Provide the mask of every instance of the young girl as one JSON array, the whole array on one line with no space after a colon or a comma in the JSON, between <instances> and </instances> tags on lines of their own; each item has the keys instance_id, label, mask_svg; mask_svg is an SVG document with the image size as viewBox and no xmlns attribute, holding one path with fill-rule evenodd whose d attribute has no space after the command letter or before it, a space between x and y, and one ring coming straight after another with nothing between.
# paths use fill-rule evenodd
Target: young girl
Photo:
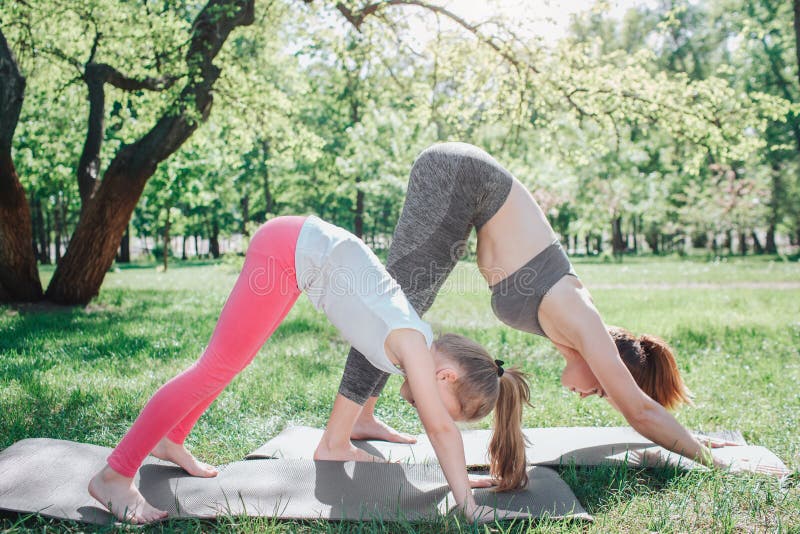
<instances>
[{"instance_id":1,"label":"young girl","mask_svg":"<svg viewBox=\"0 0 800 534\"><path fill-rule=\"evenodd\" d=\"M506 370L479 345L458 335L447 335L433 343L431 327L420 319L400 288L365 244L348 232L314 217L279 217L264 224L252 238L242 271L223 309L208 346L200 359L157 391L109 458L106 466L90 480L89 493L120 519L142 524L163 518L168 514L149 505L133 483L133 477L148 454L176 463L193 476L214 477L216 469L195 459L184 446L185 439L201 415L225 387L250 361L291 309L301 291L305 291L316 308L323 310L345 338L378 370L406 376L401 395L416 408L456 500L468 518L491 518L495 511L475 504L466 470L462 438L453 421L480 419L496 407L496 430L491 446L492 472L501 489L516 488L525 483L524 438L521 431L522 404L529 400L529 390L523 374L512 368ZM327 432L316 452L316 460L376 460L351 444L350 439L355 418L335 402Z\"/></svg>"}]
</instances>

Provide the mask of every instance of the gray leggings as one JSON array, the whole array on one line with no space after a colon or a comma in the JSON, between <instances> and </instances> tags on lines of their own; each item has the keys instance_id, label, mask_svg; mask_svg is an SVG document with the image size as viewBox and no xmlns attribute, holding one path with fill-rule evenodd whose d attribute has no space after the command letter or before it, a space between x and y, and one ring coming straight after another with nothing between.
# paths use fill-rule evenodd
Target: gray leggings
<instances>
[{"instance_id":1,"label":"gray leggings","mask_svg":"<svg viewBox=\"0 0 800 534\"><path fill-rule=\"evenodd\" d=\"M444 143L431 146L420 154L412 166L405 203L394 233L386 266L389 273L399 284L411 304L421 317L431 306L442 285L466 250L467 240L473 226L478 230L498 211L508 197L513 180L511 174L501 166L486 152L472 145L461 143ZM385 385L389 375L373 367L362 354L351 347L338 393L362 406L370 396L378 396Z\"/></svg>"}]
</instances>

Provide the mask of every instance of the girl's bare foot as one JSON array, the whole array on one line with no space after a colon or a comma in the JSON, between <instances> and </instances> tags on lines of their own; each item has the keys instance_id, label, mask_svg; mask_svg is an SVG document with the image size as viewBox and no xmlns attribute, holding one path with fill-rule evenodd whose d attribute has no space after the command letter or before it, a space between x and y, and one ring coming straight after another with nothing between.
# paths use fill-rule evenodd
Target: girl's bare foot
<instances>
[{"instance_id":1,"label":"girl's bare foot","mask_svg":"<svg viewBox=\"0 0 800 534\"><path fill-rule=\"evenodd\" d=\"M356 422L351 433L351 439L358 440L363 440L372 439L390 442L408 444L412 444L417 442L416 438L408 434L398 432L381 421L377 419L372 415L366 415L362 413Z\"/></svg>"},{"instance_id":2,"label":"girl's bare foot","mask_svg":"<svg viewBox=\"0 0 800 534\"><path fill-rule=\"evenodd\" d=\"M89 493L112 513L117 519L137 524L149 523L167 517L167 512L155 508L146 501L134 484L132 478L126 477L106 466L91 479L88 488Z\"/></svg>"},{"instance_id":3,"label":"girl's bare foot","mask_svg":"<svg viewBox=\"0 0 800 534\"><path fill-rule=\"evenodd\" d=\"M193 476L198 477L208 478L217 476L218 472L214 467L199 461L187 450L183 444L178 444L164 437L156 446L151 453L153 456L176 464Z\"/></svg>"},{"instance_id":4,"label":"girl's bare foot","mask_svg":"<svg viewBox=\"0 0 800 534\"><path fill-rule=\"evenodd\" d=\"M323 440L318 446L314 454L314 460L347 461L370 462L385 462L385 460L370 454L363 450L356 447L348 441L347 444L339 446L329 446L325 444Z\"/></svg>"}]
</instances>

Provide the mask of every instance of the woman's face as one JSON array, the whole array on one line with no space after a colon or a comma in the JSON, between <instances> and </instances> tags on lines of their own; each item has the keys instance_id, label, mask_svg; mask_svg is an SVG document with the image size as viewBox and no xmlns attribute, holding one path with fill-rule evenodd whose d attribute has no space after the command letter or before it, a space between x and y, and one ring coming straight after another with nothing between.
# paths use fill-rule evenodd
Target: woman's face
<instances>
[{"instance_id":1,"label":"woman's face","mask_svg":"<svg viewBox=\"0 0 800 534\"><path fill-rule=\"evenodd\" d=\"M562 385L571 391L579 394L583 398L596 394L601 397L605 397L605 392L591 369L582 357L566 358L566 365L562 373L561 379Z\"/></svg>"}]
</instances>

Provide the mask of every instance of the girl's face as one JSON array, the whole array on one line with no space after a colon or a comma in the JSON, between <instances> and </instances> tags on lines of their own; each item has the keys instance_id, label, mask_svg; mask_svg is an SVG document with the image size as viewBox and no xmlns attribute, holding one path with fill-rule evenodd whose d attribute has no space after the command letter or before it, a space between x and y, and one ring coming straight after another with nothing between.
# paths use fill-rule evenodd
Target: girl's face
<instances>
[{"instance_id":1,"label":"girl's face","mask_svg":"<svg viewBox=\"0 0 800 534\"><path fill-rule=\"evenodd\" d=\"M566 365L562 373L561 380L563 386L574 392L579 394L583 398L596 394L602 397L606 395L591 369L582 357L566 358Z\"/></svg>"},{"instance_id":2,"label":"girl's face","mask_svg":"<svg viewBox=\"0 0 800 534\"><path fill-rule=\"evenodd\" d=\"M452 385L456 378L457 378L452 370L448 369L440 369L437 373L437 384L439 395L450 417L455 421L460 421L464 420L461 410L461 405L458 399L454 393ZM416 409L417 407L407 378L401 386L400 394L403 398Z\"/></svg>"}]
</instances>

